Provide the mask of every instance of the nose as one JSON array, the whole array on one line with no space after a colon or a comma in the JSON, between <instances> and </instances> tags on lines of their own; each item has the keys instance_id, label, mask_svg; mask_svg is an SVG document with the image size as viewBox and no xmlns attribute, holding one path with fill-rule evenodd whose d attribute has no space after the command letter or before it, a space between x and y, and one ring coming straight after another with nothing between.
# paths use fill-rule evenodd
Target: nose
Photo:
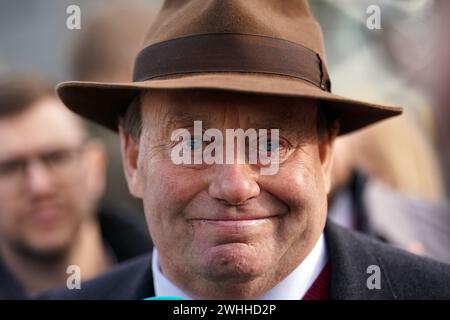
<instances>
[{"instance_id":1,"label":"nose","mask_svg":"<svg viewBox=\"0 0 450 320\"><path fill-rule=\"evenodd\" d=\"M254 171L246 164L225 164L217 166L217 173L211 182L208 191L211 197L220 200L228 205L232 205L234 206L243 204L247 201L259 195L260 191L258 183L257 184L258 173Z\"/></svg>"},{"instance_id":2,"label":"nose","mask_svg":"<svg viewBox=\"0 0 450 320\"><path fill-rule=\"evenodd\" d=\"M53 186L52 178L48 170L42 162L38 161L30 161L27 168L27 184L28 190L31 194L38 195L46 194L52 190Z\"/></svg>"}]
</instances>

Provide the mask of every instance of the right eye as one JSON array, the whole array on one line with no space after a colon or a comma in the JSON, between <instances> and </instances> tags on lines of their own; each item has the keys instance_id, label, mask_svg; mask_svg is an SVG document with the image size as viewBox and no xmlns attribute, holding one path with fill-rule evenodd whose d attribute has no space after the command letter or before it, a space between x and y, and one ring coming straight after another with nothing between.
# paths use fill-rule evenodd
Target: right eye
<instances>
[{"instance_id":1,"label":"right eye","mask_svg":"<svg viewBox=\"0 0 450 320\"><path fill-rule=\"evenodd\" d=\"M0 175L5 176L14 174L20 171L24 168L25 164L25 162L23 161L6 161L8 162L0 163Z\"/></svg>"},{"instance_id":2,"label":"right eye","mask_svg":"<svg viewBox=\"0 0 450 320\"><path fill-rule=\"evenodd\" d=\"M202 143L203 143L202 139L194 137L190 137L192 138L185 142L185 148L188 150L192 150L190 151L197 150L202 147Z\"/></svg>"}]
</instances>

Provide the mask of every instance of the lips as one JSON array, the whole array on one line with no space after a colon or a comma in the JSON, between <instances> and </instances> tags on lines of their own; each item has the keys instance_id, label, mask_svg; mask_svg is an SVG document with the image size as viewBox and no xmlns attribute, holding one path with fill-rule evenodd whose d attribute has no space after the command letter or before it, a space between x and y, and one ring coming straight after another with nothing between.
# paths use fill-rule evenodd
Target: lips
<instances>
[{"instance_id":1,"label":"lips","mask_svg":"<svg viewBox=\"0 0 450 320\"><path fill-rule=\"evenodd\" d=\"M222 206L214 207L216 206L207 207L199 210L194 214L189 217L189 220L208 221L249 221L267 219L273 218L278 216L284 212L275 207L266 208L260 205L252 206L242 205L240 206L227 206L229 207Z\"/></svg>"},{"instance_id":2,"label":"lips","mask_svg":"<svg viewBox=\"0 0 450 320\"><path fill-rule=\"evenodd\" d=\"M215 218L213 219L196 219L189 221L192 227L196 238L205 246L210 248L220 246L234 244L251 243L259 239L267 237L271 234L276 226L275 220L277 216L270 216L272 217L256 218L249 219L241 217L232 219Z\"/></svg>"},{"instance_id":3,"label":"lips","mask_svg":"<svg viewBox=\"0 0 450 320\"><path fill-rule=\"evenodd\" d=\"M202 206L197 206L194 208L187 208L187 212L192 212L192 214L187 216L187 222L191 224L198 231L203 231L208 234L215 233L225 236L227 234L253 235L264 233L268 230L273 228L275 223L284 215L288 213L287 208L272 201L264 201L267 195L260 195L260 199L251 199L244 204L240 205L225 205L221 202L212 204L206 203Z\"/></svg>"},{"instance_id":4,"label":"lips","mask_svg":"<svg viewBox=\"0 0 450 320\"><path fill-rule=\"evenodd\" d=\"M270 218L274 218L272 217L268 217L264 218L258 218L250 219L246 218L232 219L199 219L198 221L202 223L220 226L246 226L259 225L259 224L267 222Z\"/></svg>"},{"instance_id":5,"label":"lips","mask_svg":"<svg viewBox=\"0 0 450 320\"><path fill-rule=\"evenodd\" d=\"M231 233L240 232L246 232L251 230L255 230L271 222L277 216L266 216L268 217L248 218L249 217L228 218L200 219L194 219L190 221L193 223L201 227L205 227L209 229L220 230Z\"/></svg>"},{"instance_id":6,"label":"lips","mask_svg":"<svg viewBox=\"0 0 450 320\"><path fill-rule=\"evenodd\" d=\"M37 208L31 212L30 217L32 222L37 225L44 226L50 226L56 224L59 220L61 216L60 211L58 208L52 207L40 207L42 208Z\"/></svg>"}]
</instances>

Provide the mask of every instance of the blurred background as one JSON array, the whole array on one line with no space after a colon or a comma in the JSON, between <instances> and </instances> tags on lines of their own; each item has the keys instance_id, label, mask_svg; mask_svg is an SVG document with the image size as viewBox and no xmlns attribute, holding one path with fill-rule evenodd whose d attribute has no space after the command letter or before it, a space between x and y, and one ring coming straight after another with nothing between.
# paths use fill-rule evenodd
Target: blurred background
<instances>
[{"instance_id":1,"label":"blurred background","mask_svg":"<svg viewBox=\"0 0 450 320\"><path fill-rule=\"evenodd\" d=\"M335 187L336 192L349 181L349 174L355 170L382 182L384 186L405 199L417 199L421 203L435 207L444 221L449 222L448 199L450 192L450 107L448 102L450 97L450 50L448 33L450 20L450 0L311 0L311 7L323 29L333 92L347 97L404 106L405 117L389 121L342 139L337 152ZM65 80L126 81L131 77L132 61L148 27L162 5L160 0L77 0L30 0L26 1L0 0L0 79L19 74L35 74L46 77L53 84ZM129 196L121 168L118 139L116 135L93 124L89 124L90 132L105 143L108 153L108 169L106 189L103 202L124 212L131 212L142 218L141 203ZM69 5L78 5L81 10L81 29L70 30L65 26L68 15L65 11ZM379 28L368 28L368 20L374 12L367 9L374 5L379 8L380 18ZM412 243L411 251L423 252L422 242ZM448 236L449 225L442 232ZM448 252L443 260L450 259Z\"/></svg>"}]
</instances>

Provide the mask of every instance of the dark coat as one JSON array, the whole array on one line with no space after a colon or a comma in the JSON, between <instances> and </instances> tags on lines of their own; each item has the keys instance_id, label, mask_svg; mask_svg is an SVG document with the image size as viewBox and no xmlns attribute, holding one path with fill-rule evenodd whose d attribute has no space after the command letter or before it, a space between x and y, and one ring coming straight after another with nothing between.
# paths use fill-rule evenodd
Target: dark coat
<instances>
[{"instance_id":1,"label":"dark coat","mask_svg":"<svg viewBox=\"0 0 450 320\"><path fill-rule=\"evenodd\" d=\"M325 231L325 236L332 269L330 293L331 299L450 299L450 266L436 261L416 256L365 236L342 228L328 221ZM154 296L153 280L151 265L151 255L147 254L116 267L115 269L100 277L82 284L82 288L78 290L63 289L44 294L40 298L49 299L141 299ZM369 265L377 265L380 269L380 289L367 289L367 279L372 275L366 272Z\"/></svg>"},{"instance_id":2,"label":"dark coat","mask_svg":"<svg viewBox=\"0 0 450 320\"><path fill-rule=\"evenodd\" d=\"M151 251L152 246L145 223L140 222L133 216L126 215L126 213L119 213L109 208L103 208L100 212L98 216L102 237L114 260L119 263ZM5 299L27 299L28 295L22 286L14 277L0 257L0 300Z\"/></svg>"}]
</instances>

